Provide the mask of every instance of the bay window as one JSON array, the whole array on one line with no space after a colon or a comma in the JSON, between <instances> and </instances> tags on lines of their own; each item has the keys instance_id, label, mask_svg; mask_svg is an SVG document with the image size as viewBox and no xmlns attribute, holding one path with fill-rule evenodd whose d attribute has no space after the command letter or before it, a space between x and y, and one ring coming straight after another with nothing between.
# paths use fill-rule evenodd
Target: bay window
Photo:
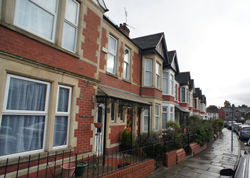
<instances>
[{"instance_id":1,"label":"bay window","mask_svg":"<svg viewBox=\"0 0 250 178\"><path fill-rule=\"evenodd\" d=\"M162 109L162 129L166 129L166 124L168 119L166 118L168 118L167 113L168 115L168 107L167 106L163 106Z\"/></svg>"},{"instance_id":2,"label":"bay window","mask_svg":"<svg viewBox=\"0 0 250 178\"><path fill-rule=\"evenodd\" d=\"M157 88L160 88L160 75L161 71L160 64L158 63L156 63L156 84L155 84Z\"/></svg>"},{"instance_id":3,"label":"bay window","mask_svg":"<svg viewBox=\"0 0 250 178\"><path fill-rule=\"evenodd\" d=\"M125 48L124 57L124 62L123 73L123 77L128 80L129 80L130 74L129 76L130 72L130 48L129 50L126 46Z\"/></svg>"},{"instance_id":4,"label":"bay window","mask_svg":"<svg viewBox=\"0 0 250 178\"><path fill-rule=\"evenodd\" d=\"M145 69L144 84L146 86L152 86L152 60L148 59L145 59Z\"/></svg>"},{"instance_id":5,"label":"bay window","mask_svg":"<svg viewBox=\"0 0 250 178\"><path fill-rule=\"evenodd\" d=\"M170 85L171 95L174 95L174 76L175 75L171 74L170 79Z\"/></svg>"},{"instance_id":6,"label":"bay window","mask_svg":"<svg viewBox=\"0 0 250 178\"><path fill-rule=\"evenodd\" d=\"M159 126L160 116L160 106L156 104L155 107L155 130L159 130Z\"/></svg>"},{"instance_id":7,"label":"bay window","mask_svg":"<svg viewBox=\"0 0 250 178\"><path fill-rule=\"evenodd\" d=\"M13 75L7 75L6 91L5 92L4 104L1 121L0 136L0 156L4 156L6 155L26 152L44 150L45 134L48 111L48 104L50 89L50 83L17 76Z\"/></svg>"},{"instance_id":8,"label":"bay window","mask_svg":"<svg viewBox=\"0 0 250 178\"><path fill-rule=\"evenodd\" d=\"M73 0L67 0L66 10L65 15L64 25L63 32L63 36L62 47L63 47L73 52L75 52L76 47L77 33L78 26L79 12L79 4L77 1Z\"/></svg>"},{"instance_id":9,"label":"bay window","mask_svg":"<svg viewBox=\"0 0 250 178\"><path fill-rule=\"evenodd\" d=\"M116 70L116 59L117 45L117 41L114 37L110 35L109 37L109 41L108 56L107 67L107 71L113 74L117 73L115 72Z\"/></svg>"},{"instance_id":10,"label":"bay window","mask_svg":"<svg viewBox=\"0 0 250 178\"><path fill-rule=\"evenodd\" d=\"M185 94L185 87L181 87L181 102L185 102L185 97L186 99Z\"/></svg>"},{"instance_id":11,"label":"bay window","mask_svg":"<svg viewBox=\"0 0 250 178\"><path fill-rule=\"evenodd\" d=\"M168 91L168 73L164 72L163 75L163 93L166 93L167 95Z\"/></svg>"},{"instance_id":12,"label":"bay window","mask_svg":"<svg viewBox=\"0 0 250 178\"><path fill-rule=\"evenodd\" d=\"M143 124L143 130L144 132L148 132L149 123L148 122L149 115L151 112L150 113L148 109L144 109ZM151 107L150 108L151 110Z\"/></svg>"},{"instance_id":13,"label":"bay window","mask_svg":"<svg viewBox=\"0 0 250 178\"><path fill-rule=\"evenodd\" d=\"M170 120L173 121L174 121L174 107L170 107Z\"/></svg>"}]
</instances>

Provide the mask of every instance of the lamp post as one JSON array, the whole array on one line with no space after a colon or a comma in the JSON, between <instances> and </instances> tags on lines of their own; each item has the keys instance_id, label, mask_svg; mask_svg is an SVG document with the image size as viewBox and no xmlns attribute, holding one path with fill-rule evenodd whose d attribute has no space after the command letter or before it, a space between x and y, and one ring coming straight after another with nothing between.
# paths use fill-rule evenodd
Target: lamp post
<instances>
[{"instance_id":1,"label":"lamp post","mask_svg":"<svg viewBox=\"0 0 250 178\"><path fill-rule=\"evenodd\" d=\"M234 108L234 104L232 104L232 115L231 128L231 151L233 151L233 116Z\"/></svg>"}]
</instances>

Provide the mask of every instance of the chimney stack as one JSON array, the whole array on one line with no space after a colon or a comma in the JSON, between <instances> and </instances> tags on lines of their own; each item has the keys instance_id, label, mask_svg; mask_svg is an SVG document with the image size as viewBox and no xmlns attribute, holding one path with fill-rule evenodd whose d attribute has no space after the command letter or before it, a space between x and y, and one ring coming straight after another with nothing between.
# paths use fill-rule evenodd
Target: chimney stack
<instances>
[{"instance_id":1,"label":"chimney stack","mask_svg":"<svg viewBox=\"0 0 250 178\"><path fill-rule=\"evenodd\" d=\"M119 29L129 37L130 30L127 28L127 24L125 23L122 24L121 23Z\"/></svg>"}]
</instances>

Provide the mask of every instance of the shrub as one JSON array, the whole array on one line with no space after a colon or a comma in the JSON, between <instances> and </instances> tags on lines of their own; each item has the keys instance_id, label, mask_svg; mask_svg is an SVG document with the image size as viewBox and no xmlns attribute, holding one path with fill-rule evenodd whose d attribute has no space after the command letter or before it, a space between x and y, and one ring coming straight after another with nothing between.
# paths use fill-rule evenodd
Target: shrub
<instances>
[{"instance_id":1,"label":"shrub","mask_svg":"<svg viewBox=\"0 0 250 178\"><path fill-rule=\"evenodd\" d=\"M177 137L178 133L179 135L180 129L181 128L178 122L174 121L168 121L166 124L166 130L163 131L164 134L165 132L166 137L165 135L165 139L170 140L174 138L172 137Z\"/></svg>"},{"instance_id":2,"label":"shrub","mask_svg":"<svg viewBox=\"0 0 250 178\"><path fill-rule=\"evenodd\" d=\"M122 135L121 144L126 145L127 139L127 134L128 136L127 132L126 127L122 133Z\"/></svg>"},{"instance_id":3,"label":"shrub","mask_svg":"<svg viewBox=\"0 0 250 178\"><path fill-rule=\"evenodd\" d=\"M142 146L146 146L154 144L158 144L160 140L159 137L159 133L157 132L151 131L149 136L148 138L148 133L143 133L138 136L137 135L136 142L137 146L142 147Z\"/></svg>"},{"instance_id":4,"label":"shrub","mask_svg":"<svg viewBox=\"0 0 250 178\"><path fill-rule=\"evenodd\" d=\"M215 133L217 133L217 131L221 132L224 127L224 120L220 119L215 119L212 121L212 125L214 129Z\"/></svg>"}]
</instances>

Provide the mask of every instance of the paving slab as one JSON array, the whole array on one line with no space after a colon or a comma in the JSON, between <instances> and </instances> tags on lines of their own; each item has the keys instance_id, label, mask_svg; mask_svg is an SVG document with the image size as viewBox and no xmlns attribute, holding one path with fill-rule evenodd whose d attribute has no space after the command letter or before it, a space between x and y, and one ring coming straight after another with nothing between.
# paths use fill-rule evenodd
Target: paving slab
<instances>
[{"instance_id":1,"label":"paving slab","mask_svg":"<svg viewBox=\"0 0 250 178\"><path fill-rule=\"evenodd\" d=\"M234 147L232 152L231 149L231 132L227 129L223 129L223 130L220 136L210 144L208 148L202 152L194 156L188 156L185 161L177 165L168 168L160 169L155 171L154 177L161 178L186 178L190 177L195 178L209 178L218 177L222 178L229 177L219 175L220 170L226 168L230 168L234 169L237 163L238 155L240 149L240 145L239 141L237 137L234 132L233 139L234 137Z\"/></svg>"}]
</instances>

